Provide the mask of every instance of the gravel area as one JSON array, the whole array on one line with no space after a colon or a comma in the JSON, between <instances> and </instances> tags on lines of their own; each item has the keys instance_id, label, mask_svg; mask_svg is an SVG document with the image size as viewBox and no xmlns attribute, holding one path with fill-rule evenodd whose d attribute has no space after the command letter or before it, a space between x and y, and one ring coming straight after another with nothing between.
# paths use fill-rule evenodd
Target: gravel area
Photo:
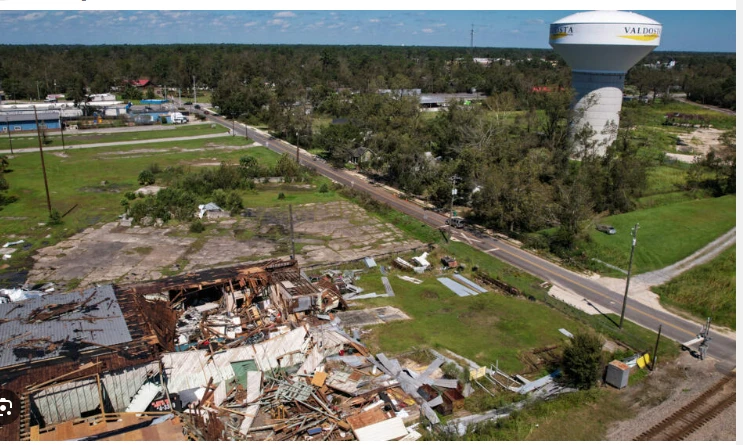
<instances>
[{"instance_id":1,"label":"gravel area","mask_svg":"<svg viewBox=\"0 0 743 445\"><path fill-rule=\"evenodd\" d=\"M715 366L715 361L711 359L700 361L683 352L680 357L673 362L660 365L658 370L649 376L641 383L628 389L623 395L637 413L634 418L616 423L609 427L607 434L607 440L630 441L686 405L724 376ZM690 436L686 440L735 440L735 406L732 406ZM728 383L726 390L734 390L734 386Z\"/></svg>"}]
</instances>

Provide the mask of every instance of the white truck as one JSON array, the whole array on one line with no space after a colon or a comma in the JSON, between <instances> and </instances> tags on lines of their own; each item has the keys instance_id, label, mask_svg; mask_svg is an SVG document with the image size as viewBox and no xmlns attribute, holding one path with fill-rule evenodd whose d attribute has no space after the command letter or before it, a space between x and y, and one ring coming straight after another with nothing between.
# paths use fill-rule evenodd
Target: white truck
<instances>
[{"instance_id":1,"label":"white truck","mask_svg":"<svg viewBox=\"0 0 743 445\"><path fill-rule=\"evenodd\" d=\"M173 123L176 124L183 124L188 123L188 119L183 114L179 112L174 112L176 113L171 113L170 117Z\"/></svg>"}]
</instances>

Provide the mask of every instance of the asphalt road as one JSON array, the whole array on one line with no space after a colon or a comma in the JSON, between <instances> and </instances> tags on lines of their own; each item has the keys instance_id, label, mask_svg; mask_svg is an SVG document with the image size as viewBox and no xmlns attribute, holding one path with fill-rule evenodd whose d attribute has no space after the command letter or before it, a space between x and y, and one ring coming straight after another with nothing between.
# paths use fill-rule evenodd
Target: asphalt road
<instances>
[{"instance_id":1,"label":"asphalt road","mask_svg":"<svg viewBox=\"0 0 743 445\"><path fill-rule=\"evenodd\" d=\"M504 241L462 230L453 229L452 236L480 250L539 278L569 290L595 304L621 312L623 295L614 292L585 277L563 268ZM321 161L314 161L313 156L300 150L300 163L337 182L368 193L376 199L435 228L445 225L446 217L434 212L428 211L409 201L403 200L379 187L374 186L340 169L336 169ZM662 335L682 343L694 338L701 331L701 325L686 320L678 316L657 310L632 299L630 294L625 313L625 318L649 329L655 331L662 325ZM718 359L722 367L728 370L735 367L736 353L736 341L712 332L708 352L708 356ZM257 142L276 152L296 156L297 148L279 139L273 138L241 124L235 126L238 137L246 135ZM233 125L232 121L209 114L209 119L231 129Z\"/></svg>"}]
</instances>

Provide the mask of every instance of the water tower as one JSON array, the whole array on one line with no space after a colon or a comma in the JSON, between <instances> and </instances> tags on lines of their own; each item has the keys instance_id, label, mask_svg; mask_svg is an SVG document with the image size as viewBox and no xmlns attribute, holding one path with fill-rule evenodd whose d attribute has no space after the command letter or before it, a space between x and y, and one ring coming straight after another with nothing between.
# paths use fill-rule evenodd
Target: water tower
<instances>
[{"instance_id":1,"label":"water tower","mask_svg":"<svg viewBox=\"0 0 743 445\"><path fill-rule=\"evenodd\" d=\"M623 96L625 74L634 65L659 45L662 28L661 24L651 19L635 13L619 11L592 11L573 14L550 24L549 43L572 68L572 85L577 94L572 108L578 112L572 128L583 127L587 122L595 132L593 140L597 142L596 154L604 154L606 147L615 139L615 135L602 134L607 123L612 121L618 125Z\"/></svg>"}]
</instances>

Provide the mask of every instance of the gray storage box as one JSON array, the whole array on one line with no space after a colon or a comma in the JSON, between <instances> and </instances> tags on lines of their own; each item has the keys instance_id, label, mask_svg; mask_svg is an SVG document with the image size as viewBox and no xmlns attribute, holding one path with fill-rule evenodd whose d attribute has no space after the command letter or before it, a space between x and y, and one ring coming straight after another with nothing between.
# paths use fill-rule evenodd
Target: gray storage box
<instances>
[{"instance_id":1,"label":"gray storage box","mask_svg":"<svg viewBox=\"0 0 743 445\"><path fill-rule=\"evenodd\" d=\"M618 360L614 360L609 364L607 368L606 379L605 379L607 383L619 389L624 388L628 383L628 379L630 371L630 367L624 363Z\"/></svg>"}]
</instances>

